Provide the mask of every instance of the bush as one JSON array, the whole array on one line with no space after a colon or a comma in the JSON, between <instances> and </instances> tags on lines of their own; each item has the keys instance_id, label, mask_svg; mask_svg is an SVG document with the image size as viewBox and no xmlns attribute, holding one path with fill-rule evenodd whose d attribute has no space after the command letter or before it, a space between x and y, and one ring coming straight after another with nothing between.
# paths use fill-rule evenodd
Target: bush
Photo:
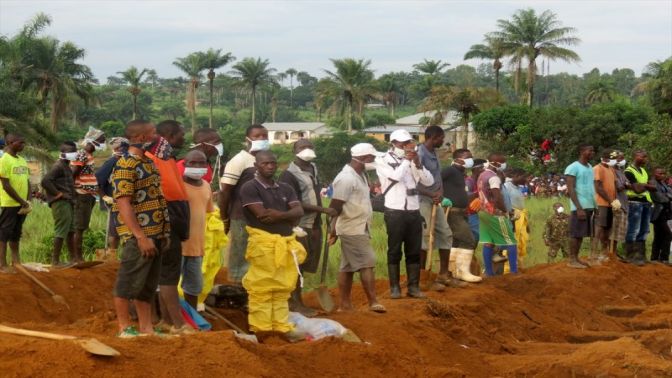
<instances>
[{"instance_id":1,"label":"bush","mask_svg":"<svg viewBox=\"0 0 672 378\"><path fill-rule=\"evenodd\" d=\"M319 169L319 175L322 183L330 183L340 171L351 159L350 152L350 148L355 144L365 142L373 144L377 149L381 151L386 147L377 140L360 133L352 135L343 132L339 132L328 138L320 138L313 140L317 157L315 161Z\"/></svg>"}]
</instances>

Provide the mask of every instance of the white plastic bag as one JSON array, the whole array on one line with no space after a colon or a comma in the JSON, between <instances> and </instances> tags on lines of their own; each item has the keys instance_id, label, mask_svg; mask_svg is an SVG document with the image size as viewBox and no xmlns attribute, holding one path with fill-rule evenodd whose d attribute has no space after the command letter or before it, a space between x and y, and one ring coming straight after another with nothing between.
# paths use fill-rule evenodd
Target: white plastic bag
<instances>
[{"instance_id":1,"label":"white plastic bag","mask_svg":"<svg viewBox=\"0 0 672 378\"><path fill-rule=\"evenodd\" d=\"M348 330L335 320L320 318L308 318L297 312L289 312L289 322L295 325L297 331L304 333L312 340L318 340L327 337L342 337Z\"/></svg>"}]
</instances>

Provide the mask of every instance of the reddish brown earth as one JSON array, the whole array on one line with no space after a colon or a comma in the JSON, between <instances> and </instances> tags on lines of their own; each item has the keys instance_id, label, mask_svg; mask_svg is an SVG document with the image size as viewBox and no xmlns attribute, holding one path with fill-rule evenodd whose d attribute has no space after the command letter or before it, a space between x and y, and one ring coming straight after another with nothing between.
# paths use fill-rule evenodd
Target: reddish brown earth
<instances>
[{"instance_id":1,"label":"reddish brown earth","mask_svg":"<svg viewBox=\"0 0 672 378\"><path fill-rule=\"evenodd\" d=\"M288 344L278 339L271 339L261 345L237 340L222 323L214 323L216 331L185 337L162 339L151 337L125 341L115 338L116 325L112 308L111 291L117 265L107 264L81 271L71 270L35 274L70 303L70 311L57 304L41 289L20 274L0 275L0 323L23 328L94 337L120 351L122 356L114 358L93 357L71 342L44 340L0 333L0 375L4 377L49 376L144 376L177 377L215 375L286 377L314 375L327 376L547 376L551 377L636 376L672 376L672 268L660 265L648 265L641 268L614 262L608 265L580 271L570 269L561 264L535 267L519 275L499 277L464 289L451 289L443 293L430 293L430 301L382 299L389 312L383 315L367 312L363 293L357 287L354 298L361 306L358 312L329 315L349 328L367 343L357 344L334 339ZM242 327L246 324L243 313L223 312ZM377 287L382 294L388 288L381 281ZM315 297L308 294L308 302L316 305Z\"/></svg>"}]
</instances>

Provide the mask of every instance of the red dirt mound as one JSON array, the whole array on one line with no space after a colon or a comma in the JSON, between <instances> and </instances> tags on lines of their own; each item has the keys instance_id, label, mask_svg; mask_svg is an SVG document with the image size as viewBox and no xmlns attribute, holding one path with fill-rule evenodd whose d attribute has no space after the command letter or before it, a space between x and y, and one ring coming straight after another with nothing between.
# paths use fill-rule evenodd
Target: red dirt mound
<instances>
[{"instance_id":1,"label":"red dirt mound","mask_svg":"<svg viewBox=\"0 0 672 378\"><path fill-rule=\"evenodd\" d=\"M220 322L214 323L215 331L192 336L168 339L148 338L121 340L115 338L116 325L112 309L111 292L117 265L106 264L83 271L69 270L35 274L68 301L70 311L54 302L48 294L21 275L0 275L0 322L12 326L84 336L93 336L119 350L123 355L112 359L92 357L72 343L0 334L0 370L3 376L183 376L202 376L211 373L241 376L304 376L310 373L329 376L361 375L384 376L672 376L672 331L669 320L672 312L672 294L666 285L672 278L672 268L661 265L633 266L615 262L603 266L575 271L559 264L535 267L515 276L498 277L463 289L450 289L443 293L429 293L430 300L383 300L388 314L375 314L366 310L364 294L357 287L353 299L362 306L355 312L329 315L352 330L366 343L355 344L333 339L291 345L275 339L262 345L237 340ZM244 314L229 311L224 313L240 325L244 325ZM379 292L384 293L388 286L382 280L378 285ZM313 294L307 294L307 303L318 304Z\"/></svg>"}]
</instances>

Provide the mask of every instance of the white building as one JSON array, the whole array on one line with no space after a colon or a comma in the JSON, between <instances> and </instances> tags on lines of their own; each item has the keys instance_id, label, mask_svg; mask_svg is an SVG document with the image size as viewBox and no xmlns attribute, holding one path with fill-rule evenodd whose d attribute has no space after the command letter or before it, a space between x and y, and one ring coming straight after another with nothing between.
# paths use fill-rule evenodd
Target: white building
<instances>
[{"instance_id":1,"label":"white building","mask_svg":"<svg viewBox=\"0 0 672 378\"><path fill-rule=\"evenodd\" d=\"M268 122L262 124L268 131L270 140L272 144L286 144L293 143L300 139L310 139L327 136L331 136L331 132L324 122Z\"/></svg>"}]
</instances>

